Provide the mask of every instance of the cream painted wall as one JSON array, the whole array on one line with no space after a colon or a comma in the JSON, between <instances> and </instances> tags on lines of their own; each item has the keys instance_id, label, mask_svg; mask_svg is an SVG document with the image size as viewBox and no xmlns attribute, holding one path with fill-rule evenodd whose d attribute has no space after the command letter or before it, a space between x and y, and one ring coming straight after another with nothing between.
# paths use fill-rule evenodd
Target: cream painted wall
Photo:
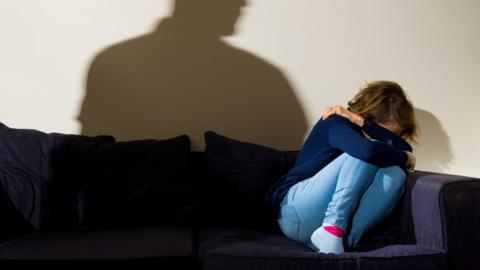
<instances>
[{"instance_id":1,"label":"cream painted wall","mask_svg":"<svg viewBox=\"0 0 480 270\"><path fill-rule=\"evenodd\" d=\"M448 1L444 0L407 0L403 1L383 0L348 1L344 0L250 0L236 25L236 34L224 39L234 46L252 54L282 72L300 103L307 122L306 136L326 105L344 104L365 81L380 79L396 80L404 87L416 107L423 133L417 148L418 169L480 177L480 130L477 119L480 112L477 102L480 98L480 32L479 1L473 0ZM75 1L53 0L2 0L0 14L0 121L12 127L37 129L48 132L80 133L82 128L78 119L85 94L87 75L90 65L97 55L111 45L151 32L162 18L171 15L172 2L165 0L91 0ZM255 134L229 130L226 135L265 144L265 139L255 140ZM288 144L279 140L269 145L278 148L295 148L298 142ZM201 150L201 138L197 136L194 145ZM145 133L145 137L154 137L153 133Z\"/></svg>"}]
</instances>

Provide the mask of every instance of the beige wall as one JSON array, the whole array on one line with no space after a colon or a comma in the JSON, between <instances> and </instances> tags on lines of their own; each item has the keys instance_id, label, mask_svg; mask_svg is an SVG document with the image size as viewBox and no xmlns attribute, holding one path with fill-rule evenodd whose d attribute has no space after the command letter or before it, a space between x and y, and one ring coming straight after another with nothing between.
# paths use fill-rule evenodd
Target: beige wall
<instances>
[{"instance_id":1,"label":"beige wall","mask_svg":"<svg viewBox=\"0 0 480 270\"><path fill-rule=\"evenodd\" d=\"M380 79L395 80L403 86L413 101L423 130L417 153L419 169L475 176L479 177L480 129L476 123L480 110L476 103L480 98L480 33L479 0L411 0L402 1L382 0L352 1L288 0L250 0L236 21L241 0L207 0L202 1L182 0L185 10L173 14L173 0L91 0L75 1L53 0L3 0L0 16L0 121L12 127L37 129L45 131L92 134L111 133L123 140L141 138L165 138L183 133L191 134L193 149L203 149L202 133L209 128L228 136L284 149L298 149L325 106L332 104L344 104L365 81ZM208 21L191 10L199 7L209 11Z\"/></svg>"}]
</instances>

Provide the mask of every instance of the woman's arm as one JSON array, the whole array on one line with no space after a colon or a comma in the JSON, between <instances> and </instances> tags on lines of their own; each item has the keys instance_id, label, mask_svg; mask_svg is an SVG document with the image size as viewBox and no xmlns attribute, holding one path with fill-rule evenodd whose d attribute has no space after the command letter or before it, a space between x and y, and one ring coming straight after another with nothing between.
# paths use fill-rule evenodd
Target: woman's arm
<instances>
[{"instance_id":1,"label":"woman's arm","mask_svg":"<svg viewBox=\"0 0 480 270\"><path fill-rule=\"evenodd\" d=\"M386 128L381 126L375 122L371 121L367 119L364 119L362 127L362 130L366 132L369 136L373 138L390 144L396 148L403 151L412 152L413 150L410 144L403 139Z\"/></svg>"},{"instance_id":2,"label":"woman's arm","mask_svg":"<svg viewBox=\"0 0 480 270\"><path fill-rule=\"evenodd\" d=\"M379 141L373 141L365 138L348 120L343 117L337 116L332 116L330 120L328 139L331 146L349 154L352 156L379 167L395 166L394 165L406 168L410 167L412 162L409 156L406 152L393 147L387 143Z\"/></svg>"},{"instance_id":3,"label":"woman's arm","mask_svg":"<svg viewBox=\"0 0 480 270\"><path fill-rule=\"evenodd\" d=\"M409 145L406 141L389 130L372 121L365 119L361 116L350 111L346 109L340 105L335 105L337 106L327 108L322 116L322 119L325 119L334 114L339 115L348 119L352 123L362 128L365 133L373 139L381 141L387 143L400 150L408 152L412 152L413 150L410 144Z\"/></svg>"}]
</instances>

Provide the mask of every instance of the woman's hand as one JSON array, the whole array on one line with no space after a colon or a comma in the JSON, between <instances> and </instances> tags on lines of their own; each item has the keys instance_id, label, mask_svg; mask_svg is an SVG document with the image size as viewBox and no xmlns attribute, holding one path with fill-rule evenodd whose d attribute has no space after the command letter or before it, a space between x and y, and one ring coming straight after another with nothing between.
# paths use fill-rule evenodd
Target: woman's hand
<instances>
[{"instance_id":1,"label":"woman's hand","mask_svg":"<svg viewBox=\"0 0 480 270\"><path fill-rule=\"evenodd\" d=\"M407 154L407 159L406 168L408 172L413 172L416 165L416 159L414 155L410 152L406 152Z\"/></svg>"},{"instance_id":2,"label":"woman's hand","mask_svg":"<svg viewBox=\"0 0 480 270\"><path fill-rule=\"evenodd\" d=\"M322 119L326 119L332 115L335 114L339 115L346 118L351 122L361 127L363 126L364 120L361 116L352 112L340 105L338 105L331 107L327 107L322 116Z\"/></svg>"}]
</instances>

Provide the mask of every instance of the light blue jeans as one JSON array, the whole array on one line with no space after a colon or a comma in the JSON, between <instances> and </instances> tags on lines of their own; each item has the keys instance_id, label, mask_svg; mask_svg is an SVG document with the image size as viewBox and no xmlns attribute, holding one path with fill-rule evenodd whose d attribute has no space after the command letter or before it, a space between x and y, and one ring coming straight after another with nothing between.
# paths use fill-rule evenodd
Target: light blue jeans
<instances>
[{"instance_id":1,"label":"light blue jeans","mask_svg":"<svg viewBox=\"0 0 480 270\"><path fill-rule=\"evenodd\" d=\"M285 197L280 206L280 214L278 220L279 225L285 235L290 238L301 242L312 249L317 250L311 242L310 237L313 231L325 223L335 225L346 231L351 220L351 228L346 239L346 246L355 247L362 235L389 214L396 204L402 193L405 185L406 175L400 167L396 166L380 168L344 153L334 160L315 175L292 186Z\"/></svg>"}]
</instances>

